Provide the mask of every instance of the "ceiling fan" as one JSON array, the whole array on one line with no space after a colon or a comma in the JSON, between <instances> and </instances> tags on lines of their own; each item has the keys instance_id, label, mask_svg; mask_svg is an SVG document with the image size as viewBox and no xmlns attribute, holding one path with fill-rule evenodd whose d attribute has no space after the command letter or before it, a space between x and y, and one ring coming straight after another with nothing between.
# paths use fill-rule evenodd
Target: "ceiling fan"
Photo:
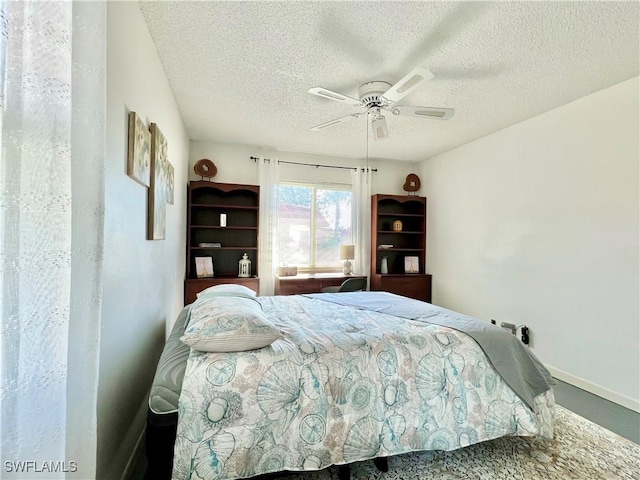
<instances>
[{"instance_id":1,"label":"ceiling fan","mask_svg":"<svg viewBox=\"0 0 640 480\"><path fill-rule=\"evenodd\" d=\"M373 81L362 84L358 89L358 98L348 96L320 87L309 88L309 93L357 107L361 111L311 127L312 131L320 131L359 116L366 113L371 116L371 123L374 137L377 141L388 137L388 129L385 117L381 114L382 110L389 111L395 115L423 118L446 120L452 117L455 109L420 106L401 105L396 103L416 89L421 83L432 79L434 75L428 68L416 67L394 85L384 81Z\"/></svg>"}]
</instances>

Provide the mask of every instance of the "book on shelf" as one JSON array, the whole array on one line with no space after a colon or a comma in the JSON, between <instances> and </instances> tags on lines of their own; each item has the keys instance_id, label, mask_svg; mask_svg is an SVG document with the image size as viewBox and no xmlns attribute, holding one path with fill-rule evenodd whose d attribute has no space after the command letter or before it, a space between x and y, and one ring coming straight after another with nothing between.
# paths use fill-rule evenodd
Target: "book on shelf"
<instances>
[{"instance_id":1,"label":"book on shelf","mask_svg":"<svg viewBox=\"0 0 640 480\"><path fill-rule=\"evenodd\" d=\"M201 242L203 243L198 243L198 247L211 248L221 248L221 243L217 242Z\"/></svg>"}]
</instances>

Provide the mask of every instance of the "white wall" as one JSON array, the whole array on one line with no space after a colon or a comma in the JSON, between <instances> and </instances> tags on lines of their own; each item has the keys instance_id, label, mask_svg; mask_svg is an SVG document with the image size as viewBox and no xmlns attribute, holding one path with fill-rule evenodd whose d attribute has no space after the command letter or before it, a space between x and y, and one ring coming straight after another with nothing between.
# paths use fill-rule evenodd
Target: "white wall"
<instances>
[{"instance_id":1,"label":"white wall","mask_svg":"<svg viewBox=\"0 0 640 480\"><path fill-rule=\"evenodd\" d=\"M186 216L186 190L189 140L152 40L136 2L107 2L107 158L105 174L104 285L99 373L97 478L111 480L120 478L144 428L148 393L163 345L167 328L175 319L183 304L183 295ZM146 241L147 189L126 175L128 111L135 111L146 124L154 121L167 139L169 161L173 164L175 173L175 205L167 205L166 240Z\"/></svg>"},{"instance_id":2,"label":"white wall","mask_svg":"<svg viewBox=\"0 0 640 480\"><path fill-rule=\"evenodd\" d=\"M639 336L639 122L638 81L637 77L423 162L421 173L428 201L428 269L434 276L434 303L488 320L492 318L530 326L533 351L557 376L638 411L640 369Z\"/></svg>"},{"instance_id":3,"label":"white wall","mask_svg":"<svg viewBox=\"0 0 640 480\"><path fill-rule=\"evenodd\" d=\"M277 158L286 161L325 165L332 165L352 167L366 165L366 159L359 159L275 151L260 147L233 145L192 141L190 147L189 180L201 180L192 169L196 161L203 158L212 159L219 173L211 180L223 183L258 184L257 166L249 157L253 157ZM408 173L417 173L420 164L371 159L368 165L379 170L373 174L372 185L372 193L405 194L402 188ZM320 168L283 164L281 166L281 180L288 181L342 183L350 184L350 171L342 169Z\"/></svg>"}]
</instances>

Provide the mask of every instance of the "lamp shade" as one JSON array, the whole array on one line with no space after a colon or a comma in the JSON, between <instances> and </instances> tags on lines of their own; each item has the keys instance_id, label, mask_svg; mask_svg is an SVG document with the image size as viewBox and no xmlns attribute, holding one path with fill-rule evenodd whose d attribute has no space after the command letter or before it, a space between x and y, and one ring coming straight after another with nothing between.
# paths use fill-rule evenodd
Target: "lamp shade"
<instances>
[{"instance_id":1,"label":"lamp shade","mask_svg":"<svg viewBox=\"0 0 640 480\"><path fill-rule=\"evenodd\" d=\"M340 258L343 260L349 260L354 258L354 245L341 245L340 248Z\"/></svg>"}]
</instances>

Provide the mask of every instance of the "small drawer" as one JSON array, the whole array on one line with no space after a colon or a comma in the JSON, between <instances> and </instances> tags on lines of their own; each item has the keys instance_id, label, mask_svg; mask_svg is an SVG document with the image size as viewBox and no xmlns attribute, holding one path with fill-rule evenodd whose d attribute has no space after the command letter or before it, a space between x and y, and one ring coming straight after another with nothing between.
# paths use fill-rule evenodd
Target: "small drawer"
<instances>
[{"instance_id":1,"label":"small drawer","mask_svg":"<svg viewBox=\"0 0 640 480\"><path fill-rule=\"evenodd\" d=\"M298 280L290 281L280 281L279 295L290 295L310 293L315 293L321 291L321 281L314 279L306 279L302 281Z\"/></svg>"}]
</instances>

